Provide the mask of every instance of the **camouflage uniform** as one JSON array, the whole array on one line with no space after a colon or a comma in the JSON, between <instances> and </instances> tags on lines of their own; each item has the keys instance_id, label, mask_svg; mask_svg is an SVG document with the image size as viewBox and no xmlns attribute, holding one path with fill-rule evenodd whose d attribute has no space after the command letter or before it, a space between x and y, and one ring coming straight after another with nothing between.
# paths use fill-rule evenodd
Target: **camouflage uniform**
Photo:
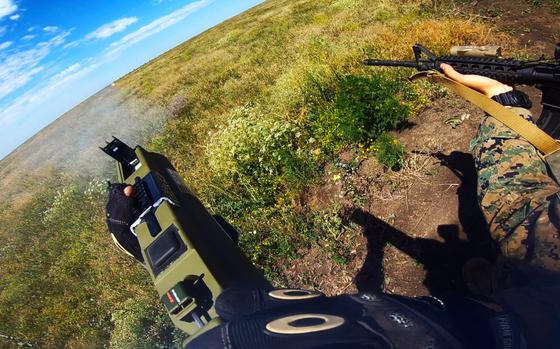
<instances>
[{"instance_id":1,"label":"camouflage uniform","mask_svg":"<svg viewBox=\"0 0 560 349\"><path fill-rule=\"evenodd\" d=\"M481 125L476 136L471 142L471 149L475 158L478 177L478 200L489 226L491 235L498 243L504 256L526 261L533 265L539 266L552 271L560 271L560 208L558 203L560 187L547 173L546 165L536 149L516 133L489 115ZM528 120L532 120L530 111L520 108L511 108Z\"/></svg>"}]
</instances>

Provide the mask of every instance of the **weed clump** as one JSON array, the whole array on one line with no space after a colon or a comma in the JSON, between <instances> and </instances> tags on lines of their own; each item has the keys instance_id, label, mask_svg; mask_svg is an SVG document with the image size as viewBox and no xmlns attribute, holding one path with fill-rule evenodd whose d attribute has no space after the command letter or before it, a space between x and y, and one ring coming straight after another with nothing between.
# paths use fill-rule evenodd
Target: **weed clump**
<instances>
[{"instance_id":1,"label":"weed clump","mask_svg":"<svg viewBox=\"0 0 560 349\"><path fill-rule=\"evenodd\" d=\"M168 315L161 308L162 305L133 297L124 301L122 305L122 309L116 311L112 314L111 319L114 327L111 334L109 345L109 349L167 348L170 348L170 343L174 343L179 348L181 339L180 334L175 330L167 318Z\"/></svg>"},{"instance_id":2,"label":"weed clump","mask_svg":"<svg viewBox=\"0 0 560 349\"><path fill-rule=\"evenodd\" d=\"M262 115L251 106L245 106L235 110L227 123L212 134L207 145L207 154L209 161L209 165L215 178L224 186L238 192L245 192L254 197L266 201L280 193L294 190L299 191L311 176L314 168L309 152L308 144L309 140L308 134L303 126L296 121L288 121L278 120Z\"/></svg>"},{"instance_id":3,"label":"weed clump","mask_svg":"<svg viewBox=\"0 0 560 349\"><path fill-rule=\"evenodd\" d=\"M167 108L168 109L171 116L176 117L183 115L187 115L190 113L188 101L187 97L183 94L179 94L173 98L170 102Z\"/></svg>"},{"instance_id":4,"label":"weed clump","mask_svg":"<svg viewBox=\"0 0 560 349\"><path fill-rule=\"evenodd\" d=\"M395 137L388 133L384 133L379 137L375 143L374 148L377 158L381 164L394 171L400 170L403 166L407 158L407 154L405 146L400 143Z\"/></svg>"},{"instance_id":5,"label":"weed clump","mask_svg":"<svg viewBox=\"0 0 560 349\"><path fill-rule=\"evenodd\" d=\"M415 97L410 91L406 91L408 86L401 81L382 75L361 76L349 75L340 80L337 93L334 101L310 116L311 126L314 134L319 139L320 147L329 152L335 152L350 143L359 143L370 144L387 130L395 129L398 125L408 119L412 111L411 107L401 101L404 97L409 100Z\"/></svg>"}]
</instances>

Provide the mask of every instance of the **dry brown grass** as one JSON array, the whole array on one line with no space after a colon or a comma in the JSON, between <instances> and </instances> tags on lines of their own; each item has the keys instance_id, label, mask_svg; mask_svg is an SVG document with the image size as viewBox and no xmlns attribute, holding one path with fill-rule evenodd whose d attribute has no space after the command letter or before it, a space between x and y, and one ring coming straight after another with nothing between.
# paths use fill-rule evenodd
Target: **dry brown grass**
<instances>
[{"instance_id":1,"label":"dry brown grass","mask_svg":"<svg viewBox=\"0 0 560 349\"><path fill-rule=\"evenodd\" d=\"M504 43L511 43L511 38L502 32L500 32L480 21L467 19L461 19L446 18L442 19L406 19L397 24L395 28L385 28L377 33L377 40L393 44L380 47L384 57L391 59L408 59L412 58L412 52L410 48L414 43L421 43L435 53L444 55L449 53L450 46L459 45L481 45L498 44L503 46Z\"/></svg>"}]
</instances>

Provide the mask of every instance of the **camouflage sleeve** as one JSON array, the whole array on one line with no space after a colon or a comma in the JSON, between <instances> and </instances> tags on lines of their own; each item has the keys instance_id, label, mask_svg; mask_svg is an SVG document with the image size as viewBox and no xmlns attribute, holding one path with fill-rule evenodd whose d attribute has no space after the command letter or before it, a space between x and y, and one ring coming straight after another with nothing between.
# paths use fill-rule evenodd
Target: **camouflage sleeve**
<instances>
[{"instance_id":1,"label":"camouflage sleeve","mask_svg":"<svg viewBox=\"0 0 560 349\"><path fill-rule=\"evenodd\" d=\"M489 115L480 126L477 134L471 144L478 176L478 199L482 210L489 225L491 235L498 243L504 256L525 260L550 270L560 271L560 243L559 222L560 208L558 204L558 194L560 187L547 173L546 164L535 148L516 133ZM511 108L525 118L532 121L530 111L520 108Z\"/></svg>"}]
</instances>

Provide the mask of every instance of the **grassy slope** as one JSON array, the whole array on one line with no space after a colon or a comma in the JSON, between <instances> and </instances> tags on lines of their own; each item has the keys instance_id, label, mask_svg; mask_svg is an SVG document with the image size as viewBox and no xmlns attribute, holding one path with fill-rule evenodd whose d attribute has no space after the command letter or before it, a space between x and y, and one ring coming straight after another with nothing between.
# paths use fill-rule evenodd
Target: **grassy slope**
<instances>
[{"instance_id":1,"label":"grassy slope","mask_svg":"<svg viewBox=\"0 0 560 349\"><path fill-rule=\"evenodd\" d=\"M382 102L395 102L394 93L410 115L429 98L410 85L388 87L390 80L369 79L370 72L359 63L366 53L393 58L408 58L411 43L421 42L441 53L452 44L482 43L492 33L482 24L463 19L449 19L433 12L421 1L392 2L383 0L359 1L286 1L278 0L267 2L208 31L170 51L120 80L118 86L135 96L165 107L174 115L163 132L152 140L150 147L169 155L190 184L213 210L224 213L241 230L244 250L278 282L282 283L283 261L297 257L306 246L334 240L343 228L335 213L331 218L298 206L300 195L308 186L321 182L323 168L335 162L337 152L342 148L371 143L370 134L345 122L345 117L352 114L358 124L365 120L360 111L372 112L366 102L363 110L351 110L352 95L342 93L348 81L358 81L357 96L377 98ZM103 188L99 183L73 184L74 179L52 179L33 199L0 210L0 237L4 242L1 252L0 332L46 348L85 348L110 346L115 348L156 347L172 340L169 328L145 272L110 247L103 222ZM344 261L343 246L334 246L333 257ZM383 117L399 117L394 113Z\"/></svg>"},{"instance_id":2,"label":"grassy slope","mask_svg":"<svg viewBox=\"0 0 560 349\"><path fill-rule=\"evenodd\" d=\"M175 116L168 124L164 132L153 140L151 146L169 156L190 185L212 209L226 215L237 227L246 232L243 246L252 259L272 275L279 275L284 258L296 258L299 249L328 237L320 231L325 229L316 220L317 212L294 212L301 193L308 186L321 180L321 170L326 164L333 163L337 151L346 146L368 145L373 138L357 134L360 130L349 130L344 120L349 111L340 109L337 95L348 77L360 79L371 75L371 71L360 63L369 54L395 59L411 58L411 44L419 42L442 54L452 45L486 42L492 33L485 25L467 19L447 17L443 12L433 13L427 2L419 1L394 2L382 0L360 1L278 1L266 2L188 41L119 80L117 85L132 94L168 106ZM426 94L403 82L403 88L394 93L414 95L408 100L411 115L426 102ZM297 130L285 136L292 139L276 145L269 122ZM298 150L289 156L300 164L296 169L288 159L266 160L267 152L279 156L286 147ZM357 88L356 93L368 97L385 88L383 83L368 90ZM314 142L310 147L293 138L301 133ZM386 118L377 111L367 116L374 119ZM267 178L265 168L275 172L272 178ZM243 157L260 160L247 163ZM293 171L297 175L286 178ZM334 135L332 129L341 131Z\"/></svg>"}]
</instances>

